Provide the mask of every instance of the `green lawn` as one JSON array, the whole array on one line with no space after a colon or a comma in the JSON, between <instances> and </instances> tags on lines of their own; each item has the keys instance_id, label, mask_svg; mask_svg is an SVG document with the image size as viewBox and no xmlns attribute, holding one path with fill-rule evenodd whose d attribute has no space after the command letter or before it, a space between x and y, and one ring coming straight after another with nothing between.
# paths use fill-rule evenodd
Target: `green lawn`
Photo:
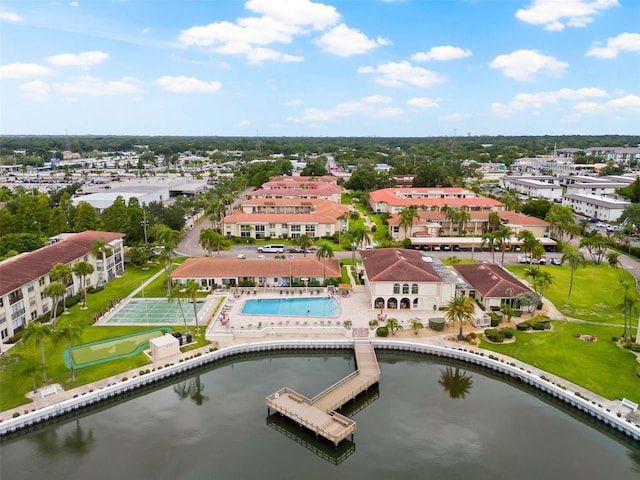
<instances>
[{"instance_id":1,"label":"green lawn","mask_svg":"<svg viewBox=\"0 0 640 480\"><path fill-rule=\"evenodd\" d=\"M622 330L618 327L553 321L553 330L542 332L516 332L516 342L509 344L494 344L481 340L481 347L521 360L581 386L609 399L618 399L627 398L640 403L640 381L633 375L638 362L633 353L620 348L610 339L614 336L619 336ZM574 337L575 333L597 336L597 342L586 342Z\"/></svg>"},{"instance_id":2,"label":"green lawn","mask_svg":"<svg viewBox=\"0 0 640 480\"><path fill-rule=\"evenodd\" d=\"M606 264L596 265L590 262L586 267L576 269L574 276L574 283L569 305L565 305L569 288L571 268L567 266L540 266L541 269L550 272L553 278L553 284L545 290L544 295L566 316L590 321L622 325L624 321L623 313L615 307L622 301L622 292L618 290L618 276L615 269ZM507 266L509 270L519 277L524 279L524 271L528 266ZM625 278L635 284L633 276L625 271Z\"/></svg>"},{"instance_id":3,"label":"green lawn","mask_svg":"<svg viewBox=\"0 0 640 480\"><path fill-rule=\"evenodd\" d=\"M128 266L126 273L106 285L103 291L87 295L87 310L82 310L79 304L71 307L65 316L86 326L79 344L89 343L148 330L149 326L134 327L130 326L90 326L94 312L101 312L109 301L126 296L146 279L159 270L160 266L152 266L149 270ZM66 389L83 385L149 364L148 358L142 353L125 358L86 367L76 371L76 382L70 382L70 371L64 363L63 352L67 344L62 340L56 345L48 338L44 343L46 370L49 383L59 383ZM21 341L0 358L0 412L29 402L25 394L32 389L31 379L22 372L25 367L24 359L33 359L40 365L40 355L37 347L27 347ZM204 335L196 336L197 344L184 350L190 350L207 344ZM171 330L182 331L183 326L176 326ZM201 331L203 334L206 327L202 325ZM43 386L40 378L38 386Z\"/></svg>"}]
</instances>

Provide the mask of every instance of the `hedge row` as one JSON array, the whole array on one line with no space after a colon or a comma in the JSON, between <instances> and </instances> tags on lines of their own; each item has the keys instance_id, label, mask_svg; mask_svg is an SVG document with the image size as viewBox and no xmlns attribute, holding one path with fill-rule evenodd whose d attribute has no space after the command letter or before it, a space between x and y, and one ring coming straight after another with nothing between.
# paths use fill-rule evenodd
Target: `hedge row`
<instances>
[{"instance_id":1,"label":"hedge row","mask_svg":"<svg viewBox=\"0 0 640 480\"><path fill-rule=\"evenodd\" d=\"M485 337L490 341L496 343L502 343L505 339L509 339L513 338L515 334L515 330L511 328L506 327L498 330L494 328L484 330Z\"/></svg>"}]
</instances>

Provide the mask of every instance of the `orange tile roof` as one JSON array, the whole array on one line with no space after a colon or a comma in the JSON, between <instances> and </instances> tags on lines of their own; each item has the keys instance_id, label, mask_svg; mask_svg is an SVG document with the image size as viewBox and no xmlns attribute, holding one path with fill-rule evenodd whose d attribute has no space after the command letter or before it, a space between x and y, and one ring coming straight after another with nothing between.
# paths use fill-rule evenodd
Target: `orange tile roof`
<instances>
[{"instance_id":1,"label":"orange tile roof","mask_svg":"<svg viewBox=\"0 0 640 480\"><path fill-rule=\"evenodd\" d=\"M297 224L335 224L338 217L348 211L348 207L344 205L328 201L322 201L316 204L316 212L310 213L246 213L241 210L237 210L232 214L225 217L223 222L239 224L245 223L256 224L280 223Z\"/></svg>"},{"instance_id":2,"label":"orange tile roof","mask_svg":"<svg viewBox=\"0 0 640 480\"><path fill-rule=\"evenodd\" d=\"M443 280L436 272L432 265L424 260L420 252L413 250L404 250L393 248L384 248L386 249L365 250L360 252L361 258L368 278L370 282L380 281L393 282L391 281L432 282L442 282Z\"/></svg>"},{"instance_id":3,"label":"orange tile roof","mask_svg":"<svg viewBox=\"0 0 640 480\"><path fill-rule=\"evenodd\" d=\"M188 259L171 273L172 278L214 278L269 277L273 278L278 277L284 278L290 275L297 278L322 278L324 274L324 261L320 261L315 257L296 257L292 260L284 259L242 259L218 257L202 257ZM326 277L341 277L339 262L336 258L326 260Z\"/></svg>"},{"instance_id":4,"label":"orange tile roof","mask_svg":"<svg viewBox=\"0 0 640 480\"><path fill-rule=\"evenodd\" d=\"M422 188L408 187L406 188L390 188L374 191L369 194L371 200L377 203L385 203L391 206L399 207L415 205L440 206L448 205L453 207L458 206L502 206L503 204L497 200L485 197L473 196L469 198L402 198L397 195L408 195L413 192L417 193L440 192L452 195L466 193L470 195L476 195L467 189L459 188Z\"/></svg>"},{"instance_id":5,"label":"orange tile roof","mask_svg":"<svg viewBox=\"0 0 640 480\"><path fill-rule=\"evenodd\" d=\"M498 214L502 222L512 224L527 226L548 226L549 223L536 217L526 215L521 213L509 211L499 211ZM447 220L446 213L440 210L432 211L418 211L420 220L414 219L413 224L416 225L427 223L430 221L439 222ZM488 221L490 211L469 211L471 221ZM400 215L396 213L391 215L387 221L389 225L400 225Z\"/></svg>"},{"instance_id":6,"label":"orange tile roof","mask_svg":"<svg viewBox=\"0 0 640 480\"><path fill-rule=\"evenodd\" d=\"M108 243L114 240L123 238L125 234L112 232L86 231L74 235L34 251L10 258L0 263L0 296L8 293L47 274L56 263L66 264L90 253L93 242L102 239Z\"/></svg>"}]
</instances>

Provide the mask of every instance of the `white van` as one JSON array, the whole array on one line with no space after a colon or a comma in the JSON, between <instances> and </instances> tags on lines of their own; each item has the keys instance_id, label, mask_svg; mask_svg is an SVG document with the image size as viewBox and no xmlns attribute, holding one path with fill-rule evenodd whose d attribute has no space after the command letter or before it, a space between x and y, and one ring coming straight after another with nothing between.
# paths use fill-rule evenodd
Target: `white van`
<instances>
[{"instance_id":1,"label":"white van","mask_svg":"<svg viewBox=\"0 0 640 480\"><path fill-rule=\"evenodd\" d=\"M283 244L269 244L271 245L266 245L258 247L258 252L263 253L284 253L285 248Z\"/></svg>"}]
</instances>

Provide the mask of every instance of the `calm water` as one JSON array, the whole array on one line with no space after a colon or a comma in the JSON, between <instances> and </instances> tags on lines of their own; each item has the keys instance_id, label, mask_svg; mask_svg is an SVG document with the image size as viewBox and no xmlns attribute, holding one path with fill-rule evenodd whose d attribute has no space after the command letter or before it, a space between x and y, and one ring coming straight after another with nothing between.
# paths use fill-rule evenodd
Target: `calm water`
<instances>
[{"instance_id":1,"label":"calm water","mask_svg":"<svg viewBox=\"0 0 640 480\"><path fill-rule=\"evenodd\" d=\"M415 479L613 479L640 479L640 446L618 437L544 399L508 383L458 365L439 364L420 357L389 353L379 355L382 375L380 386L358 401L350 403L345 412L358 422L354 443L344 441L337 450L276 416L267 418L264 396L286 385L310 397L355 368L351 353L309 356L247 357L183 379L124 401L3 441L0 451L0 476L3 480L44 478L72 480L157 479Z\"/></svg>"},{"instance_id":2,"label":"calm water","mask_svg":"<svg viewBox=\"0 0 640 480\"><path fill-rule=\"evenodd\" d=\"M337 316L339 309L339 303L333 298L324 298L303 298L263 299L247 300L243 305L241 313L251 315L299 316L300 317L308 316L315 317L333 317Z\"/></svg>"}]
</instances>

